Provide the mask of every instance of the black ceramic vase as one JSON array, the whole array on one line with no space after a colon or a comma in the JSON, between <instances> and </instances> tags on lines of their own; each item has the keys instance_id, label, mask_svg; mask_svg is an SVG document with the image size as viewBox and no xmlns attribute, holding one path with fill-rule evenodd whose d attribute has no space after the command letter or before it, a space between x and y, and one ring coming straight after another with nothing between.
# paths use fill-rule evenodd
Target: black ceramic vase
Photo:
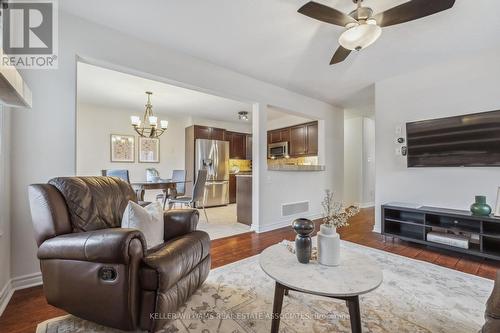
<instances>
[{"instance_id":1,"label":"black ceramic vase","mask_svg":"<svg viewBox=\"0 0 500 333\"><path fill-rule=\"evenodd\" d=\"M300 218L293 221L292 226L297 234L295 241L296 249L296 253L298 261L305 264L309 263L311 255L312 247L312 241L310 235L314 230L314 224L310 219Z\"/></svg>"}]
</instances>

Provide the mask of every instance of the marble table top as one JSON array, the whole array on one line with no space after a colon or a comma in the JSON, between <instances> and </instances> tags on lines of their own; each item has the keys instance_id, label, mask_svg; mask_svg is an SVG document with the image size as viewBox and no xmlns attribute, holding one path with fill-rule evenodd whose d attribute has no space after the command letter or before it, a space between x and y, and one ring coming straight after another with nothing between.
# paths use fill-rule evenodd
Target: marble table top
<instances>
[{"instance_id":1,"label":"marble table top","mask_svg":"<svg viewBox=\"0 0 500 333\"><path fill-rule=\"evenodd\" d=\"M311 261L307 264L302 264L298 262L296 255L288 251L286 247L280 244L276 244L266 249L260 254L259 259L260 265L263 271L273 279L283 285L296 290L317 295L335 297L346 297L359 295L367 293L377 288L382 283L383 277L381 268L372 259L365 255L354 252L341 248L341 262L339 266L333 267L320 265L317 261Z\"/></svg>"}]
</instances>

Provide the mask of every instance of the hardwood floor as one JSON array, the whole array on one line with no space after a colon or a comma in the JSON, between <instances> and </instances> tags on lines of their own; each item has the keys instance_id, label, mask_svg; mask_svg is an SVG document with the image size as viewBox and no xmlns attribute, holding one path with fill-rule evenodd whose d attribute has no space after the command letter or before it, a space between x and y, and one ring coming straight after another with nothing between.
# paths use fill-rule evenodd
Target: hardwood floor
<instances>
[{"instance_id":1,"label":"hardwood floor","mask_svg":"<svg viewBox=\"0 0 500 333\"><path fill-rule=\"evenodd\" d=\"M341 239L355 243L412 258L433 263L445 267L494 280L496 272L500 267L500 262L493 261L431 248L425 246L392 239L388 238L385 243L382 235L371 232L374 224L374 209L363 209L359 214L351 219L350 226L340 229ZM16 291L0 320L0 332L23 333L29 333L34 332L38 323L66 313L47 304L43 295L42 286ZM284 239L293 240L295 236L294 230L289 227L258 234L251 232L212 241L212 268L216 268L260 253L263 249ZM320 222L316 221L318 231Z\"/></svg>"}]
</instances>

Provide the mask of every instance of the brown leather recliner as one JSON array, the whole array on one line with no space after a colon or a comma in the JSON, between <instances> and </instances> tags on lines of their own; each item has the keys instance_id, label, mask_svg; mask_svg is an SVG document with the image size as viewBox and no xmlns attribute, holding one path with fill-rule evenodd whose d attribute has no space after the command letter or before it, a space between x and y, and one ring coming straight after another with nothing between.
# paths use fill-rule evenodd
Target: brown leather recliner
<instances>
[{"instance_id":1,"label":"brown leather recliner","mask_svg":"<svg viewBox=\"0 0 500 333\"><path fill-rule=\"evenodd\" d=\"M210 240L208 234L202 231L196 231L199 215L196 210L173 210L164 213L164 243L148 251L144 237L139 230L120 228L122 216L129 200L136 201L136 196L130 185L120 179L112 177L63 177L50 180L48 184L29 185L29 194L31 211L36 237L45 293L48 303L79 317L107 326L124 330L142 329L154 332L160 329L176 311L196 290L207 278L210 267Z\"/></svg>"}]
</instances>

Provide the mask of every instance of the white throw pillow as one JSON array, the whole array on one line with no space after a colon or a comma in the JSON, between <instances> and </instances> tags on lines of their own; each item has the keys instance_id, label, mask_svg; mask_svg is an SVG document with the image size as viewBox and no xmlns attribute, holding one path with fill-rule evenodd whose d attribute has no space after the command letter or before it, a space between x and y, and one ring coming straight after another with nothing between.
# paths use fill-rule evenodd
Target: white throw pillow
<instances>
[{"instance_id":1,"label":"white throw pillow","mask_svg":"<svg viewBox=\"0 0 500 333\"><path fill-rule=\"evenodd\" d=\"M163 238L164 234L163 210L161 202L154 202L144 207L130 200L122 217L121 228L132 228L140 230L144 234L147 244L147 248L149 249L164 242Z\"/></svg>"}]
</instances>

